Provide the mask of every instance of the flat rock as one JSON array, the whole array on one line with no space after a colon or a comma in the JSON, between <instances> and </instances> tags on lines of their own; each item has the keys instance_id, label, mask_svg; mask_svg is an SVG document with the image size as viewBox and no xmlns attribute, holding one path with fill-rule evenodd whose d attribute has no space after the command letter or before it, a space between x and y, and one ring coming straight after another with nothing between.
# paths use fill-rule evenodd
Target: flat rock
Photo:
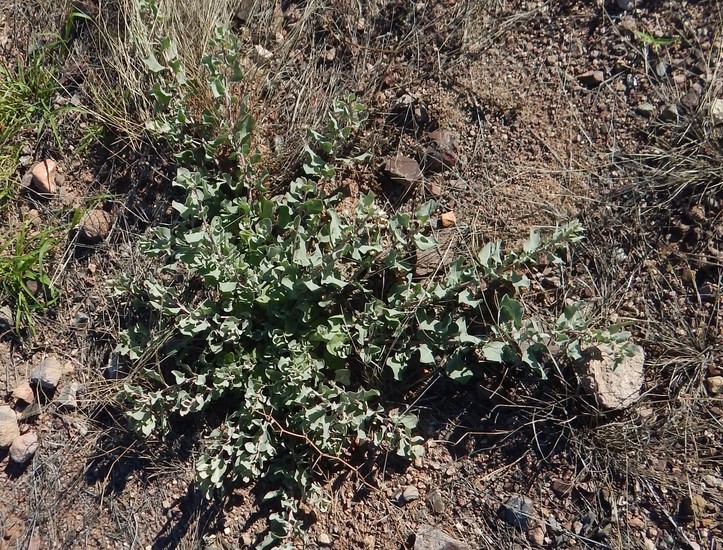
<instances>
[{"instance_id":1,"label":"flat rock","mask_svg":"<svg viewBox=\"0 0 723 550\"><path fill-rule=\"evenodd\" d=\"M0 448L8 448L19 435L19 429L16 414L10 406L4 405L0 405Z\"/></svg>"},{"instance_id":2,"label":"flat rock","mask_svg":"<svg viewBox=\"0 0 723 550\"><path fill-rule=\"evenodd\" d=\"M411 187L413 184L422 178L422 171L417 161L409 157L399 154L386 160L384 170L390 180L400 184L407 188Z\"/></svg>"},{"instance_id":3,"label":"flat rock","mask_svg":"<svg viewBox=\"0 0 723 550\"><path fill-rule=\"evenodd\" d=\"M631 405L638 399L644 380L644 353L631 356L624 356L616 362L613 350L608 346L602 344L583 350L583 357L578 366L580 377L580 386L588 393L593 396L597 404L606 409L624 409Z\"/></svg>"},{"instance_id":4,"label":"flat rock","mask_svg":"<svg viewBox=\"0 0 723 550\"><path fill-rule=\"evenodd\" d=\"M57 163L51 159L47 159L36 164L31 171L31 182L34 189L43 194L53 194L56 192L57 188L55 180L57 173Z\"/></svg>"},{"instance_id":5,"label":"flat rock","mask_svg":"<svg viewBox=\"0 0 723 550\"><path fill-rule=\"evenodd\" d=\"M413 485L409 485L404 487L401 493L399 500L402 504L408 503L419 499L420 495L419 491L417 487Z\"/></svg>"},{"instance_id":6,"label":"flat rock","mask_svg":"<svg viewBox=\"0 0 723 550\"><path fill-rule=\"evenodd\" d=\"M29 432L15 438L10 448L9 453L10 459L17 464L25 464L34 456L39 446L38 435L34 432Z\"/></svg>"},{"instance_id":7,"label":"flat rock","mask_svg":"<svg viewBox=\"0 0 723 550\"><path fill-rule=\"evenodd\" d=\"M639 104L635 111L640 116L648 118L652 116L655 110L655 106L652 103L646 102Z\"/></svg>"},{"instance_id":8,"label":"flat rock","mask_svg":"<svg viewBox=\"0 0 723 550\"><path fill-rule=\"evenodd\" d=\"M526 532L530 530L534 519L536 515L532 500L526 497L518 495L513 495L502 505L502 516L505 521L511 525Z\"/></svg>"},{"instance_id":9,"label":"flat rock","mask_svg":"<svg viewBox=\"0 0 723 550\"><path fill-rule=\"evenodd\" d=\"M598 86L603 83L605 78L603 72L599 70L594 71L589 71L578 76L578 81L584 86L588 88L593 88Z\"/></svg>"},{"instance_id":10,"label":"flat rock","mask_svg":"<svg viewBox=\"0 0 723 550\"><path fill-rule=\"evenodd\" d=\"M40 389L46 392L51 392L55 390L60 379L63 373L63 365L55 356L48 356L36 367L33 370L30 376L30 382L35 385Z\"/></svg>"},{"instance_id":11,"label":"flat rock","mask_svg":"<svg viewBox=\"0 0 723 550\"><path fill-rule=\"evenodd\" d=\"M100 208L98 208L85 215L80 224L79 235L80 239L86 243L95 244L104 240L109 234L112 224L112 214Z\"/></svg>"},{"instance_id":12,"label":"flat rock","mask_svg":"<svg viewBox=\"0 0 723 550\"><path fill-rule=\"evenodd\" d=\"M421 524L417 530L415 538L414 550L466 550L470 547L440 530L425 524Z\"/></svg>"}]
</instances>

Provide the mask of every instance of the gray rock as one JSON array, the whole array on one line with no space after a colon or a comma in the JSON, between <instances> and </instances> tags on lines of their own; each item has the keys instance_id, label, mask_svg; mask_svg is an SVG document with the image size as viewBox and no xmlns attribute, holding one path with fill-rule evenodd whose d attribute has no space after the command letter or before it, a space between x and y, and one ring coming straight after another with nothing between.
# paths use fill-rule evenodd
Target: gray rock
<instances>
[{"instance_id":1,"label":"gray rock","mask_svg":"<svg viewBox=\"0 0 723 550\"><path fill-rule=\"evenodd\" d=\"M532 500L526 497L517 495L513 495L503 504L502 511L503 519L509 524L526 532L532 527L532 521L536 516Z\"/></svg>"},{"instance_id":2,"label":"gray rock","mask_svg":"<svg viewBox=\"0 0 723 550\"><path fill-rule=\"evenodd\" d=\"M53 356L48 356L33 370L30 376L31 385L32 383L45 392L52 392L55 390L63 372L63 366L59 360Z\"/></svg>"},{"instance_id":3,"label":"gray rock","mask_svg":"<svg viewBox=\"0 0 723 550\"><path fill-rule=\"evenodd\" d=\"M647 102L639 104L635 111L639 115L648 118L652 116L655 110L654 104Z\"/></svg>"},{"instance_id":4,"label":"gray rock","mask_svg":"<svg viewBox=\"0 0 723 550\"><path fill-rule=\"evenodd\" d=\"M682 96L680 100L680 104L685 108L692 112L696 110L700 103L700 95L694 90L692 89Z\"/></svg>"},{"instance_id":5,"label":"gray rock","mask_svg":"<svg viewBox=\"0 0 723 550\"><path fill-rule=\"evenodd\" d=\"M580 377L580 386L593 397L598 405L606 409L623 409L633 404L637 399L644 381L644 354L641 349L639 354L631 356L626 355L616 360L614 352L609 346L602 344L589 347L582 352L583 357L578 365Z\"/></svg>"},{"instance_id":6,"label":"gray rock","mask_svg":"<svg viewBox=\"0 0 723 550\"><path fill-rule=\"evenodd\" d=\"M468 546L440 530L425 524L421 524L417 530L415 538L414 550L468 550Z\"/></svg>"},{"instance_id":7,"label":"gray rock","mask_svg":"<svg viewBox=\"0 0 723 550\"><path fill-rule=\"evenodd\" d=\"M80 384L76 381L71 381L61 387L58 399L58 406L67 409L77 409L77 394L80 388Z\"/></svg>"},{"instance_id":8,"label":"gray rock","mask_svg":"<svg viewBox=\"0 0 723 550\"><path fill-rule=\"evenodd\" d=\"M38 435L34 432L29 432L15 438L10 448L9 455L11 460L17 464L25 464L34 456L39 446Z\"/></svg>"},{"instance_id":9,"label":"gray rock","mask_svg":"<svg viewBox=\"0 0 723 550\"><path fill-rule=\"evenodd\" d=\"M438 489L434 488L435 489L430 490L425 499L427 504L432 511L436 514L442 514L445 510L445 506L444 501L441 494Z\"/></svg>"},{"instance_id":10,"label":"gray rock","mask_svg":"<svg viewBox=\"0 0 723 550\"><path fill-rule=\"evenodd\" d=\"M404 487L402 491L398 500L402 504L408 503L419 499L420 495L419 491L417 487L412 485Z\"/></svg>"},{"instance_id":11,"label":"gray rock","mask_svg":"<svg viewBox=\"0 0 723 550\"><path fill-rule=\"evenodd\" d=\"M89 316L85 313L79 310L75 315L72 324L74 327L83 328L87 327L89 323Z\"/></svg>"},{"instance_id":12,"label":"gray rock","mask_svg":"<svg viewBox=\"0 0 723 550\"><path fill-rule=\"evenodd\" d=\"M667 74L668 70L668 65L664 61L659 61L656 65L655 67L655 71L656 75L660 78L664 78Z\"/></svg>"},{"instance_id":13,"label":"gray rock","mask_svg":"<svg viewBox=\"0 0 723 550\"><path fill-rule=\"evenodd\" d=\"M397 153L397 155L386 160L384 167L384 171L391 180L402 185L406 188L410 188L413 184L422 178L422 171L417 161L413 159Z\"/></svg>"},{"instance_id":14,"label":"gray rock","mask_svg":"<svg viewBox=\"0 0 723 550\"><path fill-rule=\"evenodd\" d=\"M0 405L0 448L8 448L19 435L19 428L15 411L10 407L6 405Z\"/></svg>"},{"instance_id":15,"label":"gray rock","mask_svg":"<svg viewBox=\"0 0 723 550\"><path fill-rule=\"evenodd\" d=\"M679 118L679 112L677 106L673 104L665 106L661 112L660 117L661 121L666 122L677 122Z\"/></svg>"},{"instance_id":16,"label":"gray rock","mask_svg":"<svg viewBox=\"0 0 723 550\"><path fill-rule=\"evenodd\" d=\"M616 3L619 8L625 11L629 11L633 9L635 4L634 0L616 0Z\"/></svg>"},{"instance_id":17,"label":"gray rock","mask_svg":"<svg viewBox=\"0 0 723 550\"><path fill-rule=\"evenodd\" d=\"M604 72L597 70L595 71L589 71L578 76L578 81L584 86L588 88L594 88L598 86L604 82Z\"/></svg>"}]
</instances>

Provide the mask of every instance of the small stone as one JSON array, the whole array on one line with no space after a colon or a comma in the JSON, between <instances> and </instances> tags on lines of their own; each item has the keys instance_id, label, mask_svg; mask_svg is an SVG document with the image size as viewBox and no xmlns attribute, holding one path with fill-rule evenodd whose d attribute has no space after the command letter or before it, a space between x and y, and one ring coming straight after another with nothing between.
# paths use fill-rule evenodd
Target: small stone
<instances>
[{"instance_id":1,"label":"small stone","mask_svg":"<svg viewBox=\"0 0 723 550\"><path fill-rule=\"evenodd\" d=\"M28 382L23 382L14 389L12 393L12 397L17 400L23 401L25 403L29 404L34 402L35 396L31 386Z\"/></svg>"},{"instance_id":2,"label":"small stone","mask_svg":"<svg viewBox=\"0 0 723 550\"><path fill-rule=\"evenodd\" d=\"M723 393L723 376L713 376L706 379L706 385L708 390L711 395L717 395Z\"/></svg>"},{"instance_id":3,"label":"small stone","mask_svg":"<svg viewBox=\"0 0 723 550\"><path fill-rule=\"evenodd\" d=\"M52 392L55 390L63 372L63 366L59 360L53 356L48 356L36 367L33 370L30 376L30 382L36 386L41 390L45 392Z\"/></svg>"},{"instance_id":4,"label":"small stone","mask_svg":"<svg viewBox=\"0 0 723 550\"><path fill-rule=\"evenodd\" d=\"M80 384L76 381L72 381L69 383L65 384L61 387L58 399L58 406L65 409L77 409L77 394L80 388Z\"/></svg>"},{"instance_id":5,"label":"small stone","mask_svg":"<svg viewBox=\"0 0 723 550\"><path fill-rule=\"evenodd\" d=\"M441 214L440 218L441 226L445 228L452 227L456 225L456 217L454 212L451 211Z\"/></svg>"},{"instance_id":6,"label":"small stone","mask_svg":"<svg viewBox=\"0 0 723 550\"><path fill-rule=\"evenodd\" d=\"M702 477L704 483L708 486L712 488L719 488L723 487L723 479L710 474L707 474Z\"/></svg>"},{"instance_id":7,"label":"small stone","mask_svg":"<svg viewBox=\"0 0 723 550\"><path fill-rule=\"evenodd\" d=\"M679 114L677 106L673 104L665 106L660 115L660 119L664 122L678 122Z\"/></svg>"},{"instance_id":8,"label":"small stone","mask_svg":"<svg viewBox=\"0 0 723 550\"><path fill-rule=\"evenodd\" d=\"M43 408L36 402L35 402L28 405L21 410L23 411L19 411L17 417L19 421L25 421L33 418L38 416L43 413Z\"/></svg>"},{"instance_id":9,"label":"small stone","mask_svg":"<svg viewBox=\"0 0 723 550\"><path fill-rule=\"evenodd\" d=\"M637 517L633 517L628 520L628 525L633 528L641 530L645 529L645 524L644 520L639 517L635 516Z\"/></svg>"},{"instance_id":10,"label":"small stone","mask_svg":"<svg viewBox=\"0 0 723 550\"><path fill-rule=\"evenodd\" d=\"M425 500L432 511L436 514L441 514L444 512L445 508L444 502L439 490L435 488L430 491L427 495Z\"/></svg>"},{"instance_id":11,"label":"small stone","mask_svg":"<svg viewBox=\"0 0 723 550\"><path fill-rule=\"evenodd\" d=\"M668 65L664 61L659 61L656 65L655 67L655 71L656 75L660 78L664 78L667 74L668 70Z\"/></svg>"},{"instance_id":12,"label":"small stone","mask_svg":"<svg viewBox=\"0 0 723 550\"><path fill-rule=\"evenodd\" d=\"M87 327L89 323L89 316L85 313L80 311L75 314L72 324L74 327L83 328Z\"/></svg>"},{"instance_id":13,"label":"small stone","mask_svg":"<svg viewBox=\"0 0 723 550\"><path fill-rule=\"evenodd\" d=\"M707 218L706 211L704 207L699 204L695 204L697 205L692 206L688 213L688 217L695 223L700 224L704 222Z\"/></svg>"},{"instance_id":14,"label":"small stone","mask_svg":"<svg viewBox=\"0 0 723 550\"><path fill-rule=\"evenodd\" d=\"M503 517L506 522L526 532L531 528L531 524L530 520L534 519L536 515L532 500L526 497L515 495L507 500L503 505Z\"/></svg>"},{"instance_id":15,"label":"small stone","mask_svg":"<svg viewBox=\"0 0 723 550\"><path fill-rule=\"evenodd\" d=\"M387 159L384 166L384 170L390 179L395 182L401 184L406 188L410 188L414 183L422 178L422 172L417 161L413 159L400 154L398 154L394 157Z\"/></svg>"},{"instance_id":16,"label":"small stone","mask_svg":"<svg viewBox=\"0 0 723 550\"><path fill-rule=\"evenodd\" d=\"M719 125L723 124L723 99L717 98L712 101L709 110L711 119L714 125Z\"/></svg>"},{"instance_id":17,"label":"small stone","mask_svg":"<svg viewBox=\"0 0 723 550\"><path fill-rule=\"evenodd\" d=\"M589 88L593 88L598 86L604 82L604 73L599 70L595 71L589 71L578 76L578 81L584 86Z\"/></svg>"},{"instance_id":18,"label":"small stone","mask_svg":"<svg viewBox=\"0 0 723 550\"><path fill-rule=\"evenodd\" d=\"M647 102L638 105L635 112L640 116L647 118L651 117L655 110L654 104Z\"/></svg>"},{"instance_id":19,"label":"small stone","mask_svg":"<svg viewBox=\"0 0 723 550\"><path fill-rule=\"evenodd\" d=\"M411 502L419 499L420 495L419 491L417 487L412 485L404 487L399 500L402 504Z\"/></svg>"},{"instance_id":20,"label":"small stone","mask_svg":"<svg viewBox=\"0 0 723 550\"><path fill-rule=\"evenodd\" d=\"M680 100L680 104L684 107L690 111L695 111L698 107L700 103L700 95L696 91L691 89L685 94L684 94Z\"/></svg>"},{"instance_id":21,"label":"small stone","mask_svg":"<svg viewBox=\"0 0 723 550\"><path fill-rule=\"evenodd\" d=\"M569 494L572 488L571 484L560 480L556 480L552 482L551 487L552 490L558 497L563 498Z\"/></svg>"},{"instance_id":22,"label":"small stone","mask_svg":"<svg viewBox=\"0 0 723 550\"><path fill-rule=\"evenodd\" d=\"M10 446L19 435L19 428L16 415L12 408L6 405L0 405L0 448L5 448Z\"/></svg>"},{"instance_id":23,"label":"small stone","mask_svg":"<svg viewBox=\"0 0 723 550\"><path fill-rule=\"evenodd\" d=\"M327 534L323 533L318 536L317 541L319 545L328 547L332 545L332 541L331 537Z\"/></svg>"},{"instance_id":24,"label":"small stone","mask_svg":"<svg viewBox=\"0 0 723 550\"><path fill-rule=\"evenodd\" d=\"M442 195L443 191L441 186L437 183L433 182L428 187L428 189L431 195L436 196L438 197Z\"/></svg>"},{"instance_id":25,"label":"small stone","mask_svg":"<svg viewBox=\"0 0 723 550\"><path fill-rule=\"evenodd\" d=\"M538 525L533 528L527 533L528 539L530 543L536 546L543 546L545 543L545 530L542 525Z\"/></svg>"},{"instance_id":26,"label":"small stone","mask_svg":"<svg viewBox=\"0 0 723 550\"><path fill-rule=\"evenodd\" d=\"M675 84L679 86L683 86L684 85L686 81L686 77L683 73L678 73L674 75L672 80Z\"/></svg>"},{"instance_id":27,"label":"small stone","mask_svg":"<svg viewBox=\"0 0 723 550\"><path fill-rule=\"evenodd\" d=\"M595 399L602 408L614 410L627 408L637 400L644 381L644 354L641 350L633 355L626 355L616 358L612 348L603 344L596 346L591 346L583 350L583 358L578 365L580 380L580 386Z\"/></svg>"},{"instance_id":28,"label":"small stone","mask_svg":"<svg viewBox=\"0 0 723 550\"><path fill-rule=\"evenodd\" d=\"M455 134L450 131L442 130L436 130L428 135L431 140L431 144L426 150L424 158L424 170L431 172L441 172L446 169L454 167L457 162L457 138Z\"/></svg>"},{"instance_id":29,"label":"small stone","mask_svg":"<svg viewBox=\"0 0 723 550\"><path fill-rule=\"evenodd\" d=\"M442 531L422 523L416 531L415 538L414 550L466 550L470 547L459 541Z\"/></svg>"},{"instance_id":30,"label":"small stone","mask_svg":"<svg viewBox=\"0 0 723 550\"><path fill-rule=\"evenodd\" d=\"M53 194L56 192L57 188L55 181L57 170L57 163L51 159L46 160L38 163L32 168L32 185L39 193L46 194Z\"/></svg>"},{"instance_id":31,"label":"small stone","mask_svg":"<svg viewBox=\"0 0 723 550\"><path fill-rule=\"evenodd\" d=\"M622 10L626 11L630 11L633 9L635 4L634 0L616 0L616 3L618 7Z\"/></svg>"},{"instance_id":32,"label":"small stone","mask_svg":"<svg viewBox=\"0 0 723 550\"><path fill-rule=\"evenodd\" d=\"M576 520L573 524L573 532L577 535L581 534L582 531L584 526L583 526L582 522Z\"/></svg>"},{"instance_id":33,"label":"small stone","mask_svg":"<svg viewBox=\"0 0 723 550\"><path fill-rule=\"evenodd\" d=\"M36 452L39 446L38 438L36 432L29 432L15 438L10 448L9 455L11 460L17 464L25 464L31 459Z\"/></svg>"},{"instance_id":34,"label":"small stone","mask_svg":"<svg viewBox=\"0 0 723 550\"><path fill-rule=\"evenodd\" d=\"M254 46L254 57L256 62L260 63L271 60L273 57L273 53L261 45L259 44Z\"/></svg>"},{"instance_id":35,"label":"small stone","mask_svg":"<svg viewBox=\"0 0 723 550\"><path fill-rule=\"evenodd\" d=\"M103 209L97 208L84 216L80 224L79 236L84 242L92 244L98 243L105 239L109 234L112 223L112 215Z\"/></svg>"}]
</instances>

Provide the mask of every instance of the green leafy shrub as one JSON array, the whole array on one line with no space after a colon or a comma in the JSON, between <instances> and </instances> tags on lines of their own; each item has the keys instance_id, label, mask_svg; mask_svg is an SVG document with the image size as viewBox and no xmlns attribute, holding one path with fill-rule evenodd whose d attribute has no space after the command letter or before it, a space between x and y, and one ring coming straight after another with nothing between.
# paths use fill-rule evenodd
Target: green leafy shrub
<instances>
[{"instance_id":1,"label":"green leafy shrub","mask_svg":"<svg viewBox=\"0 0 723 550\"><path fill-rule=\"evenodd\" d=\"M470 380L475 365L500 361L546 375L542 359L550 339L567 335L565 347L573 351L578 318L554 326L549 336L535 320L526 319L524 304L514 296L529 284L523 268L543 255L553 262L563 262L556 251L581 238L581 227L573 222L544 239L534 231L521 253L502 256L500 242L486 244L474 258L457 258L440 280L420 281L413 276L413 254L439 245L426 229L436 204L428 202L414 213L389 215L378 206L372 193L361 197L353 214L341 213L338 197L325 195L321 184L335 176L339 162L363 162L365 154L338 159L338 151L351 149L350 137L366 120L365 108L351 96L335 101L325 132L311 132L303 176L289 183L287 191L274 195L266 186L266 175L257 169L259 156L251 147L252 120L244 99L232 92L241 77L235 45L222 32L205 60L212 103L194 120L188 108L204 90L199 84L187 82L169 41L162 42L160 54L146 60L160 78L151 91L158 103L157 118L148 126L174 148L180 166L174 183L185 199L172 205L178 217L170 227L159 227L144 244L146 253L161 260L161 266L143 282L124 281L121 288L130 288L136 307L150 308L150 320L127 329L117 349L137 364L142 376L125 384L120 398L128 404L131 423L144 436L169 434L177 418L208 413L209 423L203 455L197 463L197 484L208 498L233 480L276 479L279 489L266 496L280 499L282 512L272 517L270 542L288 533L296 518L299 499L312 498L322 505L322 494L311 473L319 459L343 461L359 445L389 450L409 459L422 453L421 439L413 434L417 419L407 411L385 410L379 388L420 369L442 367L455 380Z\"/></svg>"}]
</instances>

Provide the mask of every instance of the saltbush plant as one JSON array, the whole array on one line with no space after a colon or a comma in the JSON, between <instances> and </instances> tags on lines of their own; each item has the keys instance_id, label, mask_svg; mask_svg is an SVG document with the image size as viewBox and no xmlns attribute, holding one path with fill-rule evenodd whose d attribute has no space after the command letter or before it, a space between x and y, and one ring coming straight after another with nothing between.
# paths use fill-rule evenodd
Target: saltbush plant
<instances>
[{"instance_id":1,"label":"saltbush plant","mask_svg":"<svg viewBox=\"0 0 723 550\"><path fill-rule=\"evenodd\" d=\"M353 214L339 209L339 197L325 194L341 163L364 162L368 154L339 158L339 152L353 150L352 136L366 120L365 108L351 95L334 102L324 131L311 131L303 173L278 194L271 191L251 144L253 121L244 98L234 92L242 77L236 45L222 30L204 60L207 76L205 86L187 80L170 41L161 41L160 51L145 61L158 77L151 90L158 107L149 129L174 149L179 166L174 184L183 199L173 203L176 216L171 225L157 228L144 242L145 253L158 259L156 271L142 281L120 281L136 311L147 311L143 321L125 330L117 350L138 366L121 393L132 425L142 436L168 436L185 416L205 420L203 453L196 466L198 488L209 498L233 482L266 479L279 488L266 496L280 501L280 512L271 517L269 545L288 535L298 517L298 503L306 498L323 507L325 500L312 472L320 460L344 463L355 448L394 452L408 460L422 454L421 438L414 434L416 419L409 411L387 408L379 390L422 370L444 369L449 376L463 383L474 376L474 368L487 362L507 363L545 376L544 358L550 341L556 339L573 352L585 330L577 309L568 310L547 334L539 322L528 318L516 292L528 285L524 267L544 256L554 263L563 262L557 251L581 238L581 226L571 222L544 239L534 231L521 253L502 255L500 242L488 243L474 258L458 257L437 280L417 280L413 270L414 254L439 245L427 229L436 205L430 201L413 213L386 214L371 193L360 197ZM194 119L189 107L206 97L208 107Z\"/></svg>"}]
</instances>

